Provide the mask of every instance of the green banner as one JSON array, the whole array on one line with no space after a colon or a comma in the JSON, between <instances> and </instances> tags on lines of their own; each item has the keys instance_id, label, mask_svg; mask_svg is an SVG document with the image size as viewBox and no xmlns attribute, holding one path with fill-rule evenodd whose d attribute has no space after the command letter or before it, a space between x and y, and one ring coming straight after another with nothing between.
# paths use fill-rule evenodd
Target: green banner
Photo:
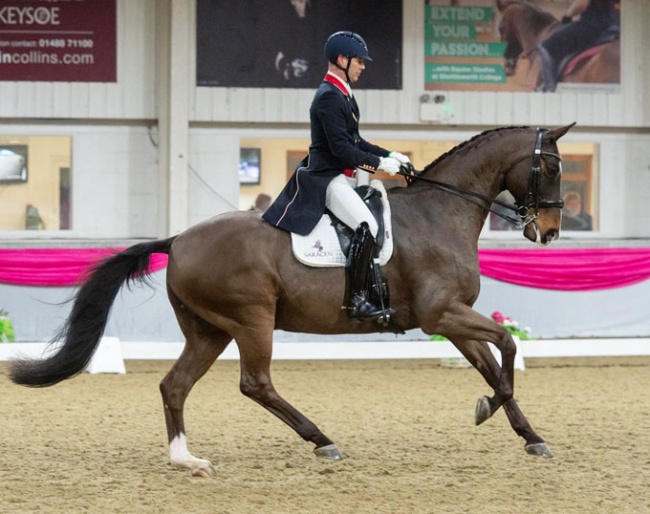
<instances>
[{"instance_id":1,"label":"green banner","mask_svg":"<svg viewBox=\"0 0 650 514\"><path fill-rule=\"evenodd\" d=\"M443 82L482 83L506 83L506 76L502 65L453 64L426 63L425 68L425 82L434 82L438 83Z\"/></svg>"},{"instance_id":2,"label":"green banner","mask_svg":"<svg viewBox=\"0 0 650 514\"><path fill-rule=\"evenodd\" d=\"M430 57L459 57L482 58L503 58L505 51L506 43L496 42L459 42L437 41L427 41L425 44L425 56Z\"/></svg>"},{"instance_id":3,"label":"green banner","mask_svg":"<svg viewBox=\"0 0 650 514\"><path fill-rule=\"evenodd\" d=\"M489 7L461 7L441 6L425 5L425 21L429 21L451 23L461 22L462 23L484 23L492 21L493 17L493 8Z\"/></svg>"},{"instance_id":4,"label":"green banner","mask_svg":"<svg viewBox=\"0 0 650 514\"><path fill-rule=\"evenodd\" d=\"M425 40L453 40L458 39L475 40L477 36L475 25L466 23L449 23L427 22L425 25Z\"/></svg>"}]
</instances>

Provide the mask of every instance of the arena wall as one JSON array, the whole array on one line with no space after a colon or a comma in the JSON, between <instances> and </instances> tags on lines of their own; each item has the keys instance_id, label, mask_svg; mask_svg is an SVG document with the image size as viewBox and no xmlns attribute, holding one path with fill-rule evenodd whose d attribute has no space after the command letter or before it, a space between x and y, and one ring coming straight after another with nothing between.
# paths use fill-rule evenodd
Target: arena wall
<instances>
[{"instance_id":1,"label":"arena wall","mask_svg":"<svg viewBox=\"0 0 650 514\"><path fill-rule=\"evenodd\" d=\"M13 82L0 80L0 134L69 135L72 139L74 225L72 231L0 232L0 247L67 246L125 246L138 240L165 236L239 205L238 163L241 138L304 138L308 132L307 113L314 91L305 89L211 88L195 87L195 2L182 0L117 0L117 83ZM622 15L622 75L620 92L561 93L557 94L436 91L450 108L441 120L424 119L427 92L423 90L424 43L421 0L404 0L403 90L360 90L355 93L363 114L364 136L372 140L411 141L464 140L489 127L512 125L557 126L577 121L578 125L566 138L567 142L599 143L601 225L596 233L574 234L558 243L562 246L645 246L650 236L646 207L650 202L650 95L646 94L650 76L650 54L646 50L645 30L650 24L650 10L644 0L625 0ZM617 322L605 326L589 324L589 320L558 322L573 306L575 297L554 296L544 309L536 309L545 293L517 290L503 284L486 282L482 298L489 297L504 311L530 305L530 324L542 337L605 336L648 336L650 329L636 310L647 296L644 286L586 299L579 317L588 314L590 305L617 310L624 292L635 321L631 328ZM0 284L0 305L11 310L24 340L48 340L66 311L37 306L62 301L71 292L65 289L19 288ZM109 332L123 340L179 340L179 332L161 291L138 293L132 298L148 312L133 317L128 306L116 304ZM529 245L517 232L496 239L482 238L482 247ZM479 308L489 312L493 305L479 303Z\"/></svg>"}]
</instances>

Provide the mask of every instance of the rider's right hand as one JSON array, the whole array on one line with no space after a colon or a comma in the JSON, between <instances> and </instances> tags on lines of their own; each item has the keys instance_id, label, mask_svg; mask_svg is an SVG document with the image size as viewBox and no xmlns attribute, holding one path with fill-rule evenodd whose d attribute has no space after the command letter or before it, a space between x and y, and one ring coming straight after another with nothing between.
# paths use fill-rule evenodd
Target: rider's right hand
<instances>
[{"instance_id":1,"label":"rider's right hand","mask_svg":"<svg viewBox=\"0 0 650 514\"><path fill-rule=\"evenodd\" d=\"M378 167L378 170L387 172L389 175L393 176L399 172L400 168L400 163L397 159L390 157L380 157L380 163Z\"/></svg>"}]
</instances>

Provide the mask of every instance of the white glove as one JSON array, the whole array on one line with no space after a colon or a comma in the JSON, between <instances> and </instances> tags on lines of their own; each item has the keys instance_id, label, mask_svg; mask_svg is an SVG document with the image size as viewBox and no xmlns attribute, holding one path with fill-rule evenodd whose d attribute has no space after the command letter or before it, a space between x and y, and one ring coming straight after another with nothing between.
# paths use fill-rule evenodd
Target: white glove
<instances>
[{"instance_id":1,"label":"white glove","mask_svg":"<svg viewBox=\"0 0 650 514\"><path fill-rule=\"evenodd\" d=\"M400 161L395 158L389 157L380 157L380 163L378 167L378 170L387 172L389 175L394 176L400 169Z\"/></svg>"},{"instance_id":2,"label":"white glove","mask_svg":"<svg viewBox=\"0 0 650 514\"><path fill-rule=\"evenodd\" d=\"M407 165L411 162L408 156L405 155L401 153L393 151L394 152L390 152L389 157L393 158L399 161L401 163L399 164Z\"/></svg>"}]
</instances>

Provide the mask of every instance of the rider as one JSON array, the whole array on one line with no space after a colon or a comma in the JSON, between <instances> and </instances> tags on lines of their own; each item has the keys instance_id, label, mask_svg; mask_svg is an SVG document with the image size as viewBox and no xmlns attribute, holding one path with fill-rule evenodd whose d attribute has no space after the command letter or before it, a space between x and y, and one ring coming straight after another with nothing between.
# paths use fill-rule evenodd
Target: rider
<instances>
[{"instance_id":1,"label":"rider","mask_svg":"<svg viewBox=\"0 0 650 514\"><path fill-rule=\"evenodd\" d=\"M325 43L324 52L329 62L327 72L315 95L310 108L311 142L308 155L299 165L280 195L264 214L262 218L278 228L304 235L309 234L315 227L327 208L345 224L355 231L346 267L349 288L348 313L350 318L365 320L379 318L384 314L381 308L374 305L369 301L367 284L374 254L378 225L372 214L353 188L355 184L353 177L356 168L373 173L378 170L388 172L392 177L400 170L400 166L410 162L406 156L397 152L390 152L363 139L359 134L359 109L350 86L358 80L365 67L366 61L371 61L366 43L357 33L341 30L331 35Z\"/></svg>"},{"instance_id":2,"label":"rider","mask_svg":"<svg viewBox=\"0 0 650 514\"><path fill-rule=\"evenodd\" d=\"M559 64L567 55L579 53L598 44L605 31L612 31L612 39L617 39L620 29L620 0L574 0L569 6L562 20L562 26L538 46L542 82L536 91L550 92L555 91L559 77ZM579 21L573 21L574 16L580 15Z\"/></svg>"}]
</instances>

